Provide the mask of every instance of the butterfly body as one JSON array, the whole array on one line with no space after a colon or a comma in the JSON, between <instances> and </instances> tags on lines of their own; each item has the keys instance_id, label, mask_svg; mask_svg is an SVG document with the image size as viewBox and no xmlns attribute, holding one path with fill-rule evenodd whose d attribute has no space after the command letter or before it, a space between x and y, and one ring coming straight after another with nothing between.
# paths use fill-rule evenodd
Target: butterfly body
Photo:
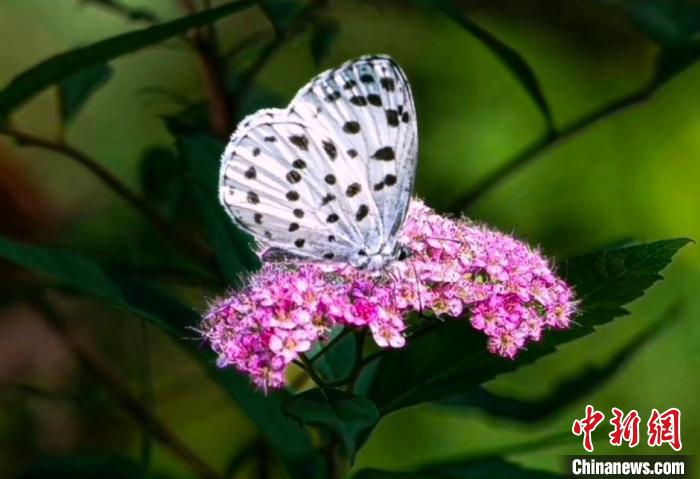
<instances>
[{"instance_id":1,"label":"butterfly body","mask_svg":"<svg viewBox=\"0 0 700 479\"><path fill-rule=\"evenodd\" d=\"M409 84L402 70L391 58L384 56L365 56L320 74L301 90L286 109L265 109L245 118L231 138L222 158L219 188L221 203L237 224L254 236L265 249L263 259L271 261L322 261L347 263L359 269L380 270L401 256L398 236L407 212L415 176L418 142L415 110Z\"/></svg>"}]
</instances>

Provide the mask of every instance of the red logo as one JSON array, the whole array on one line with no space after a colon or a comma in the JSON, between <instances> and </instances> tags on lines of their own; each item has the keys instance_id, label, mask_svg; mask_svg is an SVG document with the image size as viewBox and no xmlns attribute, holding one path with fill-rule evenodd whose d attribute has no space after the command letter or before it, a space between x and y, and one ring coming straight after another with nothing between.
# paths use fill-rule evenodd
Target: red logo
<instances>
[{"instance_id":1,"label":"red logo","mask_svg":"<svg viewBox=\"0 0 700 479\"><path fill-rule=\"evenodd\" d=\"M679 451L682 447L680 429L681 411L677 408L671 408L662 413L654 408L647 423L648 437L648 445L651 447L660 446L665 443L669 444L675 451Z\"/></svg>"},{"instance_id":2,"label":"red logo","mask_svg":"<svg viewBox=\"0 0 700 479\"><path fill-rule=\"evenodd\" d=\"M572 433L577 436L583 435L583 446L586 451L591 452L594 450L591 434L602 421L603 421L605 417L603 413L595 410L593 406L587 404L586 409L586 414L584 418L575 420L572 425Z\"/></svg>"},{"instance_id":3,"label":"red logo","mask_svg":"<svg viewBox=\"0 0 700 479\"><path fill-rule=\"evenodd\" d=\"M647 422L648 446L657 447L667 444L674 450L679 452L682 448L681 433L681 411L677 408L671 408L661 413L655 407L651 412ZM639 427L641 420L639 413L635 410L631 410L627 414L614 406L611 411L613 416L609 422L614 429L608 434L610 444L618 447L625 443L631 448L636 447L640 441ZM572 433L577 436L583 436L582 442L585 450L592 453L594 448L592 437L593 432L605 418L605 413L596 410L592 405L587 405L585 409L585 417L574 420L572 426Z\"/></svg>"}]
</instances>

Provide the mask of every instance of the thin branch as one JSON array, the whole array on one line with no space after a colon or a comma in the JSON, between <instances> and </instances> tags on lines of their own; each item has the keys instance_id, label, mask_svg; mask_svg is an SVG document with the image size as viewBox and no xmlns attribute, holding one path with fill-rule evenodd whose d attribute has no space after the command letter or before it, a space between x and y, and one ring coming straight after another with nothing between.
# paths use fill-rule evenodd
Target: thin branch
<instances>
[{"instance_id":1,"label":"thin branch","mask_svg":"<svg viewBox=\"0 0 700 479\"><path fill-rule=\"evenodd\" d=\"M209 265L214 264L213 253L199 239L189 236L169 223L139 195L124 184L107 169L85 152L71 145L64 142L43 137L30 133L7 127L0 127L0 135L10 136L19 143L33 146L59 153L74 160L89 170L114 192L120 196L139 212L166 238L170 239L185 252Z\"/></svg>"},{"instance_id":2,"label":"thin branch","mask_svg":"<svg viewBox=\"0 0 700 479\"><path fill-rule=\"evenodd\" d=\"M586 115L562 129L546 133L487 176L472 189L452 203L448 210L454 213L459 213L468 209L510 175L518 171L538 157L544 152L571 138L597 123L646 102L671 79L697 62L697 60L688 62L681 68L669 73L657 73L651 81L637 91L617 99Z\"/></svg>"},{"instance_id":3,"label":"thin branch","mask_svg":"<svg viewBox=\"0 0 700 479\"><path fill-rule=\"evenodd\" d=\"M301 11L293 22L283 30L275 28L275 36L262 50L251 66L245 71L241 75L237 90L238 97L243 98L248 92L255 78L270 61L274 56L284 45L290 39L304 31L307 25L306 20L320 10L327 6L329 0L316 0L312 2ZM268 13L263 7L263 12L267 15ZM270 22L274 24L273 19L270 17ZM241 113L236 111L236 117Z\"/></svg>"},{"instance_id":4,"label":"thin branch","mask_svg":"<svg viewBox=\"0 0 700 479\"><path fill-rule=\"evenodd\" d=\"M204 85L205 94L208 100L210 129L216 136L225 139L230 135L233 124L233 108L228 94L219 52L217 36L213 26L207 29L198 29L192 32L188 37L189 42L197 56L201 68ZM193 14L197 11L195 3L191 0L180 0L181 7L189 14Z\"/></svg>"},{"instance_id":5,"label":"thin branch","mask_svg":"<svg viewBox=\"0 0 700 479\"><path fill-rule=\"evenodd\" d=\"M614 101L591 113L590 113L562 129L546 133L480 181L476 186L455 201L449 208L449 212L458 213L468 209L492 189L509 176L517 172L547 150L553 148L598 122L647 101L654 89L646 87L641 90Z\"/></svg>"},{"instance_id":6,"label":"thin branch","mask_svg":"<svg viewBox=\"0 0 700 479\"><path fill-rule=\"evenodd\" d=\"M143 21L149 23L155 23L159 21L158 17L151 11L143 8L131 7L115 0L80 0L84 4L93 4L125 17L133 21Z\"/></svg>"},{"instance_id":7,"label":"thin branch","mask_svg":"<svg viewBox=\"0 0 700 479\"><path fill-rule=\"evenodd\" d=\"M221 476L212 469L171 430L148 410L130 391L128 387L118 373L113 369L111 365L81 339L70 327L59 313L44 296L39 296L33 301L33 305L52 329L64 342L66 346L75 356L81 364L97 378L117 403L134 419L141 425L149 430L153 437L174 454L198 476L203 479L221 479Z\"/></svg>"}]
</instances>

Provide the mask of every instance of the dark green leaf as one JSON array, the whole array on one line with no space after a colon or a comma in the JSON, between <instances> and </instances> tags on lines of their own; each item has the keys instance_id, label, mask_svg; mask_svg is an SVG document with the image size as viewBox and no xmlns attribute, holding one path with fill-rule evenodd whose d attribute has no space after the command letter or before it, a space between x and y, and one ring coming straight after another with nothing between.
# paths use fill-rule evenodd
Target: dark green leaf
<instances>
[{"instance_id":1,"label":"dark green leaf","mask_svg":"<svg viewBox=\"0 0 700 479\"><path fill-rule=\"evenodd\" d=\"M356 338L354 334L344 334L344 336L338 340L327 350L319 358L314 361L314 365L325 380L330 381L340 380L348 377L352 369L355 356ZM341 334L344 329L339 327L330 334L327 341L333 341L337 335ZM322 348L324 344L318 344L318 349Z\"/></svg>"},{"instance_id":2,"label":"dark green leaf","mask_svg":"<svg viewBox=\"0 0 700 479\"><path fill-rule=\"evenodd\" d=\"M176 217L180 209L185 191L185 184L184 165L182 159L170 149L162 147L154 147L147 150L141 159L139 166L140 173L141 187L150 204L159 209L168 218Z\"/></svg>"},{"instance_id":3,"label":"dark green leaf","mask_svg":"<svg viewBox=\"0 0 700 479\"><path fill-rule=\"evenodd\" d=\"M293 397L284 407L287 413L304 424L325 427L338 434L342 441L348 455L352 460L361 444L379 420L379 412L373 403L366 398L354 395L335 389L313 389Z\"/></svg>"},{"instance_id":4,"label":"dark green leaf","mask_svg":"<svg viewBox=\"0 0 700 479\"><path fill-rule=\"evenodd\" d=\"M184 339L192 336L192 328L199 324L200 316L195 310L181 303L162 289L142 279L107 273L101 266L84 257L71 253L18 243L0 237L0 257L33 271L45 274L61 285L105 301L130 313L147 320L164 330L180 341L187 350L203 361L209 374L230 395L261 430L273 445L279 449L286 458L298 459L310 454L312 450L309 439L301 428L282 413L281 404L288 396L284 393L264 395L254 390L248 379L236 374L230 369L224 370L216 367L214 358L197 349L197 343Z\"/></svg>"},{"instance_id":5,"label":"dark green leaf","mask_svg":"<svg viewBox=\"0 0 700 479\"><path fill-rule=\"evenodd\" d=\"M211 137L200 134L178 136L177 149L184 162L190 178L192 193L208 239L215 249L220 269L231 284L239 284L242 273L258 266L257 259L251 249L252 242L249 237L236 228L218 201L218 188L220 159L225 147L223 143Z\"/></svg>"},{"instance_id":6,"label":"dark green leaf","mask_svg":"<svg viewBox=\"0 0 700 479\"><path fill-rule=\"evenodd\" d=\"M200 27L247 8L255 4L255 0L240 0L227 3L222 6L143 29L122 34L100 41L88 46L74 49L50 58L32 67L14 78L0 93L0 120L5 119L7 115L42 91L81 71L106 63L118 57L161 42L184 33L193 28Z\"/></svg>"},{"instance_id":7,"label":"dark green leaf","mask_svg":"<svg viewBox=\"0 0 700 479\"><path fill-rule=\"evenodd\" d=\"M284 31L295 22L298 16L303 11L303 7L300 2L293 0L261 0L260 5L272 24L278 32Z\"/></svg>"},{"instance_id":8,"label":"dark green leaf","mask_svg":"<svg viewBox=\"0 0 700 479\"><path fill-rule=\"evenodd\" d=\"M436 9L457 23L496 55L518 80L541 112L550 131L554 129L553 121L550 109L539 82L534 72L528 64L519 53L489 32L470 20L457 4L450 0L413 0L414 3Z\"/></svg>"},{"instance_id":9,"label":"dark green leaf","mask_svg":"<svg viewBox=\"0 0 700 479\"><path fill-rule=\"evenodd\" d=\"M550 479L567 477L565 475L548 471L530 469L507 461L501 458L487 458L482 459L433 465L423 469L419 472L411 473L382 471L377 469L368 469L362 470L355 475L353 479L493 479L497 478L520 479Z\"/></svg>"},{"instance_id":10,"label":"dark green leaf","mask_svg":"<svg viewBox=\"0 0 700 479\"><path fill-rule=\"evenodd\" d=\"M445 401L441 404L451 407L470 407L477 408L491 415L524 422L536 422L555 415L573 403L588 395L605 384L629 362L649 341L675 322L679 315L676 307L672 307L661 319L654 322L620 349L603 365L589 365L558 383L545 397L533 400L528 400L498 395L480 387Z\"/></svg>"},{"instance_id":11,"label":"dark green leaf","mask_svg":"<svg viewBox=\"0 0 700 479\"><path fill-rule=\"evenodd\" d=\"M336 21L332 19L321 19L314 23L311 40L311 54L316 67L321 67L327 58L334 44L337 40L339 32L339 27Z\"/></svg>"},{"instance_id":12,"label":"dark green leaf","mask_svg":"<svg viewBox=\"0 0 700 479\"><path fill-rule=\"evenodd\" d=\"M642 295L646 289L661 278L659 272L669 264L674 254L691 240L685 239L672 239L583 256L564 263L560 268L564 276L575 289L581 304L582 313L577 319L577 325L566 331L550 331L540 343L532 344L512 362L486 353L484 336L472 329L467 321L449 321L439 326L432 332L409 342L409 346L404 349L386 354L380 361L369 395L383 414L422 402L433 401L471 390L505 372L512 371L555 351L558 346L591 333L596 327L628 313L622 306Z\"/></svg>"},{"instance_id":13,"label":"dark green leaf","mask_svg":"<svg viewBox=\"0 0 700 479\"><path fill-rule=\"evenodd\" d=\"M107 64L100 64L88 69L80 71L60 81L58 85L59 89L61 115L64 121L68 122L73 119L82 108L91 96L103 86L111 79L113 72L112 68Z\"/></svg>"},{"instance_id":14,"label":"dark green leaf","mask_svg":"<svg viewBox=\"0 0 700 479\"><path fill-rule=\"evenodd\" d=\"M673 48L689 41L700 31L700 4L695 0L604 0L604 3L612 5L629 16L632 21L639 30L648 35L664 48Z\"/></svg>"}]
</instances>

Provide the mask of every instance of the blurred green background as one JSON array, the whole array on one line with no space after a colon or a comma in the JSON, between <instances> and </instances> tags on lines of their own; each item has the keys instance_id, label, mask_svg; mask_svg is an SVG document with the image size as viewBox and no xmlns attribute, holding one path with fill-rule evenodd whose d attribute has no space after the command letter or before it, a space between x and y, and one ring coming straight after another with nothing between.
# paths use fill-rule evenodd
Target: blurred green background
<instances>
[{"instance_id":1,"label":"blurred green background","mask_svg":"<svg viewBox=\"0 0 700 479\"><path fill-rule=\"evenodd\" d=\"M625 240L647 241L680 236L700 239L700 68L691 66L665 83L646 101L604 119L552 146L490 189L468 208L467 215L541 246L549 256L563 258ZM608 412L611 407L639 410L645 422L650 409L681 408L684 453L700 453L700 252L692 246L683 250L662 281L631 308L633 313L562 349L559 353L488 384L489 390L530 400L546 396L556 383L587 364L602 365L647 324L662 317L671 305L679 305L665 320L673 323L648 342L602 387L543 421L531 424L491 418L473 409L428 405L401 411L384 420L359 455L355 466L405 470L420 464L523 444L557 433L563 437L546 447L513 449L508 457L522 464L560 471L564 454L582 453L580 439L567 435L573 419L581 416L586 403ZM544 119L518 80L487 47L445 14L413 3L364 1L335 1L323 9L324 18L335 19L340 29L320 69L310 54L311 35L306 31L287 41L255 78L255 85L277 104L285 104L316 72L365 53L388 53L399 61L411 81L418 109L420 148L417 194L438 210L446 210L459 197L546 132ZM609 102L643 88L652 76L661 41L647 30L694 39L700 29L700 4L678 0L665 2L514 0L460 2L457 9L520 53L537 74L557 127L565 127ZM150 471L189 478L189 471L167 451L148 440L28 307L11 300L17 272L5 267L0 324L0 477L13 477L43 456L93 450L136 457L151 452ZM155 269L168 262L158 255L159 242L137 214L80 166L59 154L19 146L0 136L0 233L14 238L58 245L90 254L116 264L152 264ZM88 300L69 299L75 327L118 369L141 398L214 468L220 471L235 453L256 438L256 428L173 342L159 330ZM112 61L113 75L65 129L66 140L87 152L134 189L142 189L141 158L155 144L172 149L173 141L161 118L203 98L203 80L196 56L180 41L171 41ZM145 25L85 0L3 0L0 4L0 85L51 55ZM222 52L232 51L243 38L272 39L272 30L265 16L255 7L215 24ZM13 126L51 138L62 128L56 112L56 93L49 89L13 115ZM164 20L184 14L180 4L173 0L131 0L123 4L147 8ZM205 307L208 291L195 287L181 289L196 308ZM604 435L596 441L596 453L628 453L627 448L610 448ZM251 60L245 52L226 65L231 74ZM634 453L669 453L640 445Z\"/></svg>"}]
</instances>

